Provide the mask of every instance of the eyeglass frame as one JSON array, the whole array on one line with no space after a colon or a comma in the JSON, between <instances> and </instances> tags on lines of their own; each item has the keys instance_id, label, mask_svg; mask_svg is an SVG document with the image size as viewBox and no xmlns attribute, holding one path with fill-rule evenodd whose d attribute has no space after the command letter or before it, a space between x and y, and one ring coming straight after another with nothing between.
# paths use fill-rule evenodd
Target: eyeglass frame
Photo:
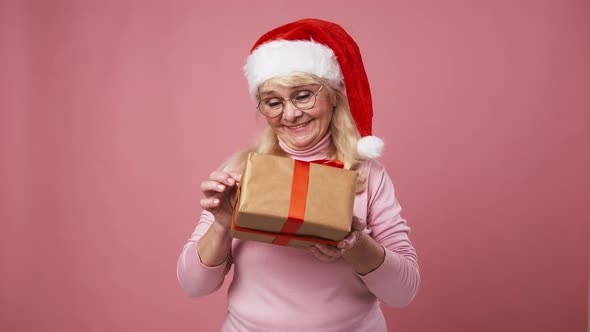
<instances>
[{"instance_id":1,"label":"eyeglass frame","mask_svg":"<svg viewBox=\"0 0 590 332\"><path fill-rule=\"evenodd\" d=\"M259 101L257 106L257 110L266 117L274 119L282 115L284 112L286 104L286 101L290 101L293 106L298 110L304 111L312 109L316 105L317 101L317 97L324 86L323 83L315 93L310 90L306 89L298 90L292 93L289 98L285 98L271 97L265 98ZM260 104L264 101L272 98L276 98L280 100L282 105L281 112L274 116L269 116L263 112L260 108ZM297 106L293 101L293 96L297 93L303 91L307 91L311 92L314 97L314 103L308 108L302 109Z\"/></svg>"}]
</instances>

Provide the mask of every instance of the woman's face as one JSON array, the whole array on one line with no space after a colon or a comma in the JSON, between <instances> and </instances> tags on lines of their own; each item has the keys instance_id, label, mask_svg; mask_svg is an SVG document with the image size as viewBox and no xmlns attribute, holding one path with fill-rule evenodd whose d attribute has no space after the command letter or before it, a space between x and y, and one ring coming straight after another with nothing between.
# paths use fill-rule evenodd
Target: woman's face
<instances>
[{"instance_id":1,"label":"woman's face","mask_svg":"<svg viewBox=\"0 0 590 332\"><path fill-rule=\"evenodd\" d=\"M313 108L306 110L300 110L295 107L291 101L284 101L285 98L290 98L296 93L301 90L308 90L314 93L322 87L318 84L305 85L296 87L286 87L270 83L264 83L259 90L260 100L272 97L280 98L284 103L283 113L275 118L266 117L267 122L271 127L279 138L291 148L295 150L305 150L311 148L321 140L328 131L333 113L334 105L325 87L322 88L316 98L316 102Z\"/></svg>"}]
</instances>

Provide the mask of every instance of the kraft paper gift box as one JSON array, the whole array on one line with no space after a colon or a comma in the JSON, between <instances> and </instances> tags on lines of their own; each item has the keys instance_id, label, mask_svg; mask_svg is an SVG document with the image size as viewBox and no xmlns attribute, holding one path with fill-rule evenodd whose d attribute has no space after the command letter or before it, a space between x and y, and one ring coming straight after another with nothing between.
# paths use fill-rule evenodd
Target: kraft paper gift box
<instances>
[{"instance_id":1,"label":"kraft paper gift box","mask_svg":"<svg viewBox=\"0 0 590 332\"><path fill-rule=\"evenodd\" d=\"M349 233L351 228L356 182L356 171L342 169L342 163L338 161L323 161L305 162L277 156L249 153L237 196L232 218L231 236L235 238L303 248L312 246L316 243L321 243L335 245Z\"/></svg>"}]
</instances>

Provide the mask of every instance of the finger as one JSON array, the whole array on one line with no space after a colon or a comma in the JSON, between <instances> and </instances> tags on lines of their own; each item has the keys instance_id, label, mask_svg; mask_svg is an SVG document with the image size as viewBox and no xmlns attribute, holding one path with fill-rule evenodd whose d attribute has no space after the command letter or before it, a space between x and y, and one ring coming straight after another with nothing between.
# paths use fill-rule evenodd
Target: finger
<instances>
[{"instance_id":1,"label":"finger","mask_svg":"<svg viewBox=\"0 0 590 332\"><path fill-rule=\"evenodd\" d=\"M355 243L357 238L356 232L351 232L347 237L338 243L338 248L345 250L352 248L352 247Z\"/></svg>"},{"instance_id":2,"label":"finger","mask_svg":"<svg viewBox=\"0 0 590 332\"><path fill-rule=\"evenodd\" d=\"M355 231L360 231L364 230L367 226L365 221L359 217L353 216L352 220L351 229Z\"/></svg>"},{"instance_id":3,"label":"finger","mask_svg":"<svg viewBox=\"0 0 590 332\"><path fill-rule=\"evenodd\" d=\"M347 234L343 241L351 242L355 240L356 240L357 235L357 231L351 231L351 232Z\"/></svg>"},{"instance_id":4,"label":"finger","mask_svg":"<svg viewBox=\"0 0 590 332\"><path fill-rule=\"evenodd\" d=\"M331 257L336 258L341 256L341 250L337 248L335 248L331 246L320 244L316 244L315 247L320 252L327 256Z\"/></svg>"},{"instance_id":5,"label":"finger","mask_svg":"<svg viewBox=\"0 0 590 332\"><path fill-rule=\"evenodd\" d=\"M206 191L212 192L216 192L220 193L224 191L226 188L226 186L216 181L211 181L210 179L209 181L205 181L201 183L201 190L204 192L208 192Z\"/></svg>"},{"instance_id":6,"label":"finger","mask_svg":"<svg viewBox=\"0 0 590 332\"><path fill-rule=\"evenodd\" d=\"M201 207L205 209L209 209L214 208L219 206L220 200L217 198L204 198L200 200L200 203Z\"/></svg>"},{"instance_id":7,"label":"finger","mask_svg":"<svg viewBox=\"0 0 590 332\"><path fill-rule=\"evenodd\" d=\"M356 241L357 237L356 232L353 232L343 240L342 241L338 243L338 247L343 250L347 250L353 247Z\"/></svg>"},{"instance_id":8,"label":"finger","mask_svg":"<svg viewBox=\"0 0 590 332\"><path fill-rule=\"evenodd\" d=\"M358 235L358 231L353 231L351 232L342 240L348 243L352 243L352 242L356 241Z\"/></svg>"},{"instance_id":9,"label":"finger","mask_svg":"<svg viewBox=\"0 0 590 332\"><path fill-rule=\"evenodd\" d=\"M227 173L219 171L215 171L210 174L210 180L216 181L222 184L229 186L233 186L236 182L236 180Z\"/></svg>"},{"instance_id":10,"label":"finger","mask_svg":"<svg viewBox=\"0 0 590 332\"><path fill-rule=\"evenodd\" d=\"M241 180L242 174L237 172L228 172L228 173L236 182L240 182Z\"/></svg>"},{"instance_id":11,"label":"finger","mask_svg":"<svg viewBox=\"0 0 590 332\"><path fill-rule=\"evenodd\" d=\"M330 262L334 260L336 258L329 256L328 256L319 251L317 248L313 247L312 246L309 250L313 255L316 258L321 261L326 262Z\"/></svg>"}]
</instances>

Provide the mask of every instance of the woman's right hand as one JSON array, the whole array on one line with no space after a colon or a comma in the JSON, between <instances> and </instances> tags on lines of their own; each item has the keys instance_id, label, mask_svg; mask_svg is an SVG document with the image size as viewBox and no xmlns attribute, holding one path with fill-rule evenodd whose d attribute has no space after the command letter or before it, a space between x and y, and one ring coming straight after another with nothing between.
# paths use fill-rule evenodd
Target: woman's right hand
<instances>
[{"instance_id":1,"label":"woman's right hand","mask_svg":"<svg viewBox=\"0 0 590 332\"><path fill-rule=\"evenodd\" d=\"M205 197L199 201L202 208L207 210L213 214L215 218L214 226L220 227L226 231L230 229L233 209L233 197L237 187L241 179L241 174L234 172L215 171L210 174L209 179L201 183L201 189Z\"/></svg>"}]
</instances>

